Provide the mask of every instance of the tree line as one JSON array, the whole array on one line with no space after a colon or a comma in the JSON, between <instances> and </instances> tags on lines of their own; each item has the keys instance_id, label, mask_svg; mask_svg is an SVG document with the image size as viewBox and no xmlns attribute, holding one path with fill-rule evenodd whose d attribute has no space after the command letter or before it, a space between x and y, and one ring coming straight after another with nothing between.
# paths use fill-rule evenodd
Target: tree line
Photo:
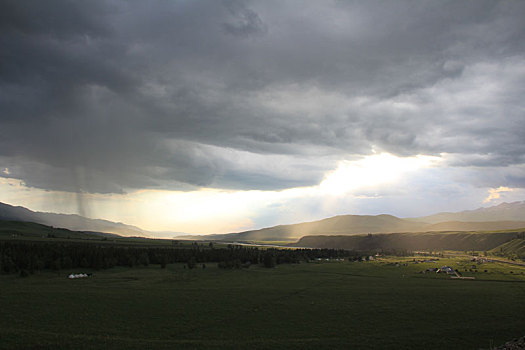
<instances>
[{"instance_id":1,"label":"tree line","mask_svg":"<svg viewBox=\"0 0 525 350\"><path fill-rule=\"evenodd\" d=\"M273 267L278 264L295 263L317 259L348 258L357 260L362 255L355 252L335 249L260 249L256 247L231 245L223 248L215 248L211 243L209 246L193 244L189 247L161 247L114 245L91 243L67 242L0 241L0 272L5 274L18 273L25 275L44 270L55 270L79 268L105 269L117 266L134 267L156 264L163 268L172 263L185 263L188 268L195 268L198 264L217 263L220 268L238 268L247 267L253 264L260 264L266 267Z\"/></svg>"}]
</instances>

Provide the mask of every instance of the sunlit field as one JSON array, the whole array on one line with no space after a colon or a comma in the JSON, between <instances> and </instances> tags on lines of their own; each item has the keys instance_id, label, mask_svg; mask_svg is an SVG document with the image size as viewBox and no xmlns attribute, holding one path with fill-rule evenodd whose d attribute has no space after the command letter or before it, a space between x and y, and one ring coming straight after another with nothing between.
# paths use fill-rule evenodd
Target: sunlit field
<instances>
[{"instance_id":1,"label":"sunlit field","mask_svg":"<svg viewBox=\"0 0 525 350\"><path fill-rule=\"evenodd\" d=\"M489 348L522 335L525 328L525 268L495 263L476 265L467 258L441 259L435 263L415 263L412 258L391 258L367 262L329 261L284 265L269 269L257 266L238 270L223 270L210 263L190 271L181 264L172 264L162 270L157 264L139 268L116 268L100 271L79 271L94 273L93 277L71 280L66 278L69 273L78 271L42 272L23 278L13 275L0 275L0 348L9 349L251 349L466 349ZM463 276L475 276L475 280L453 280L447 274L419 273L430 267L440 267L444 264L459 269Z\"/></svg>"}]
</instances>

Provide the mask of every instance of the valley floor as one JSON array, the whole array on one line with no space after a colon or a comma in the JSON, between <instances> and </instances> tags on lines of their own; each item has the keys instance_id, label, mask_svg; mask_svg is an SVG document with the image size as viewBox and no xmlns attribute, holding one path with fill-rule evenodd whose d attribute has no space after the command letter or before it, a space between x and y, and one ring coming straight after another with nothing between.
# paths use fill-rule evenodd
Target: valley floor
<instances>
[{"instance_id":1,"label":"valley floor","mask_svg":"<svg viewBox=\"0 0 525 350\"><path fill-rule=\"evenodd\" d=\"M441 259L435 263L415 263L412 258L391 258L372 262L329 262L280 265L273 269L255 267L239 270L223 270L209 264L204 268L189 270L180 265L168 265L167 270L156 266L141 268L115 268L103 271L79 271L43 272L24 278L12 275L0 275L0 348L5 349L226 349L466 349L490 348L522 335L525 328L525 267L488 263L473 267L472 262L464 258ZM419 273L428 267L453 266L464 276L476 277L475 280L454 280L445 274ZM93 277L69 280L65 277L72 272L94 272Z\"/></svg>"}]
</instances>

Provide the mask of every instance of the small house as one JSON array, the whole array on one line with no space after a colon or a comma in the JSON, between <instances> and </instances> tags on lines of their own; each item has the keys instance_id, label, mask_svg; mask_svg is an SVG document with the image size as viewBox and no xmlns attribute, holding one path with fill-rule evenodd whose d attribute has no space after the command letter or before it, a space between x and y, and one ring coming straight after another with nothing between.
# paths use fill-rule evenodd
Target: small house
<instances>
[{"instance_id":1,"label":"small house","mask_svg":"<svg viewBox=\"0 0 525 350\"><path fill-rule=\"evenodd\" d=\"M455 274L455 273L454 269L448 266L443 266L440 268L440 272L443 272L449 274Z\"/></svg>"}]
</instances>

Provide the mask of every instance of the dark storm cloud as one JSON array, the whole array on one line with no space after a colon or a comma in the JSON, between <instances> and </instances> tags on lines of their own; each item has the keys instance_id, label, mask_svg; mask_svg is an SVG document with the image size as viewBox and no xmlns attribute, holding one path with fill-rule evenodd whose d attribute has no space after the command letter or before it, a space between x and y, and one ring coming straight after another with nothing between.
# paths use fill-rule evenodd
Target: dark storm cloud
<instances>
[{"instance_id":1,"label":"dark storm cloud","mask_svg":"<svg viewBox=\"0 0 525 350\"><path fill-rule=\"evenodd\" d=\"M227 22L223 23L223 27L226 32L236 36L248 36L259 33L263 34L266 30L266 26L257 13L246 7L245 3L238 1L230 1L225 3L227 6L230 12L236 19L234 22Z\"/></svg>"},{"instance_id":2,"label":"dark storm cloud","mask_svg":"<svg viewBox=\"0 0 525 350\"><path fill-rule=\"evenodd\" d=\"M327 170L334 169L337 160L372 153L372 148L405 156L420 154L447 154L451 166L512 166L524 163L525 139L524 97L525 93L525 3L505 1L448 2L420 1L362 2L226 1L130 2L108 1L2 1L0 11L0 167L9 169L7 176L23 179L28 185L46 189L94 192L119 192L136 188L190 189L206 186L246 189L276 189L317 184ZM511 182L523 185L517 173Z\"/></svg>"}]
</instances>

